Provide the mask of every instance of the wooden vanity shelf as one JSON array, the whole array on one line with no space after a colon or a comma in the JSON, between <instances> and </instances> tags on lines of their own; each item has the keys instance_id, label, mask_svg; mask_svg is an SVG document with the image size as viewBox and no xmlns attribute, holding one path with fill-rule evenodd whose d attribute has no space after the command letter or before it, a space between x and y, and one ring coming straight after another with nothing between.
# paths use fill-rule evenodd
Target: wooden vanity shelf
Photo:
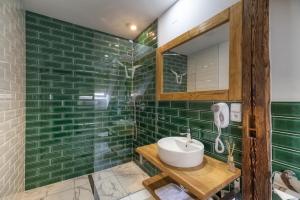
<instances>
[{"instance_id":1,"label":"wooden vanity shelf","mask_svg":"<svg viewBox=\"0 0 300 200\"><path fill-rule=\"evenodd\" d=\"M152 164L159 169L163 173L156 176L150 178L144 181L143 183L147 190L152 194L154 198L159 199L154 192L155 189L172 182L182 185L185 188L192 194L196 197L195 199L205 200L207 199L241 176L241 172L239 168L234 172L228 170L228 164L205 155L203 161L203 163L199 166L191 168L179 168L170 166L164 163L160 160L158 155L157 144L151 144L146 146L138 147L136 150L141 156Z\"/></svg>"}]
</instances>

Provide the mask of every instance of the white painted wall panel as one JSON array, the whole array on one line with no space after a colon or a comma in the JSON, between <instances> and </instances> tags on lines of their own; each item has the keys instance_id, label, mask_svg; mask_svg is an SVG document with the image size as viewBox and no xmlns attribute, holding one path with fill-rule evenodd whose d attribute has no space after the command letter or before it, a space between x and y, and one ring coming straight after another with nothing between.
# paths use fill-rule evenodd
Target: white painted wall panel
<instances>
[{"instance_id":1,"label":"white painted wall panel","mask_svg":"<svg viewBox=\"0 0 300 200\"><path fill-rule=\"evenodd\" d=\"M300 0L270 0L270 51L271 73L271 91L272 101L300 101Z\"/></svg>"},{"instance_id":2,"label":"white painted wall panel","mask_svg":"<svg viewBox=\"0 0 300 200\"><path fill-rule=\"evenodd\" d=\"M200 24L215 15L234 4L240 1L238 0L180 0L162 15L158 20L158 45L161 46L171 40L192 28Z\"/></svg>"}]
</instances>

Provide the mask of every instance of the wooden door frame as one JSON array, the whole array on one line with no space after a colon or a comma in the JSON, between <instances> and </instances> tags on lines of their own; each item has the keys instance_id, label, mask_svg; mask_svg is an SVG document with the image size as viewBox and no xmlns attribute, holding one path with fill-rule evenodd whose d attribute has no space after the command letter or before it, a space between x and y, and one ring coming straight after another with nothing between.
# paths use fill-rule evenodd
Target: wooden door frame
<instances>
[{"instance_id":1,"label":"wooden door frame","mask_svg":"<svg viewBox=\"0 0 300 200\"><path fill-rule=\"evenodd\" d=\"M271 199L271 180L270 129L270 73L269 50L269 0L242 0L243 4L243 17L242 40L242 53L243 81L242 85L243 89L243 150L242 173L243 180L242 189L244 200L267 200Z\"/></svg>"}]
</instances>

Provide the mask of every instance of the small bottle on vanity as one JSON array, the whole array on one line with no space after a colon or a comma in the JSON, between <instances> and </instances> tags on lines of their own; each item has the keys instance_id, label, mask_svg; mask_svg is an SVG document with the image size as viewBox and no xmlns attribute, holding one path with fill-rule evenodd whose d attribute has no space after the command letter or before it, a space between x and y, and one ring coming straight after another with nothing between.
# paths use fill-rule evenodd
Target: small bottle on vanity
<instances>
[{"instance_id":1,"label":"small bottle on vanity","mask_svg":"<svg viewBox=\"0 0 300 200\"><path fill-rule=\"evenodd\" d=\"M229 168L228 169L233 172L236 170L234 160L233 153L235 148L235 144L234 142L230 142L226 141L226 144L228 153L227 162L229 166Z\"/></svg>"}]
</instances>

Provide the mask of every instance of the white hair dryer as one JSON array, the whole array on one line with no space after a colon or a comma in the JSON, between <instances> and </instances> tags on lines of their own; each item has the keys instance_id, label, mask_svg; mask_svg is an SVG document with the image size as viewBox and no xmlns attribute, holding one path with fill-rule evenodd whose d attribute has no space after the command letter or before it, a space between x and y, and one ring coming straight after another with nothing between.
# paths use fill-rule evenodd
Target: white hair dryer
<instances>
[{"instance_id":1,"label":"white hair dryer","mask_svg":"<svg viewBox=\"0 0 300 200\"><path fill-rule=\"evenodd\" d=\"M225 103L219 103L212 105L211 109L214 113L214 122L216 126L218 131L218 135L215 140L215 151L218 153L223 153L225 149L224 144L221 139L221 133L222 135L221 129L224 128L228 127L229 123L229 108L227 104Z\"/></svg>"}]
</instances>

